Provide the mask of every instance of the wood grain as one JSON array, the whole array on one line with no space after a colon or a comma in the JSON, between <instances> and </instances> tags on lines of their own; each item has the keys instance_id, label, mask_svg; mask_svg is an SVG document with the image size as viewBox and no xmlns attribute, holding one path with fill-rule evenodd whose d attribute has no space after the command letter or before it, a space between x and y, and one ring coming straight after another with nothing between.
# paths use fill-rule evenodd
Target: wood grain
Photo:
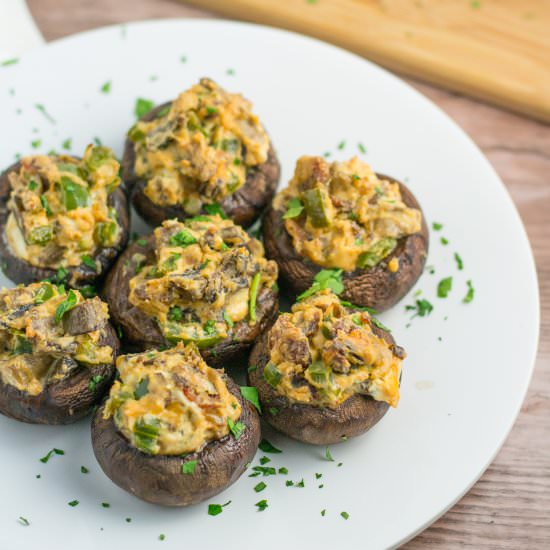
<instances>
[{"instance_id":1,"label":"wood grain","mask_svg":"<svg viewBox=\"0 0 550 550\"><path fill-rule=\"evenodd\" d=\"M236 18L274 25L317 37L355 52L391 69L441 85L550 122L550 3L537 0L462 0L235 0L185 0L190 3Z\"/></svg>"},{"instance_id":2,"label":"wood grain","mask_svg":"<svg viewBox=\"0 0 550 550\"><path fill-rule=\"evenodd\" d=\"M409 79L411 84L433 100L465 130L485 153L505 183L525 223L536 258L541 296L541 337L537 364L529 391L517 421L507 441L493 463L479 481L459 503L433 525L404 547L409 550L426 549L441 549L450 550L466 548L486 550L550 549L550 127L545 125ZM192 17L209 15L167 0L28 0L31 10L46 38L53 39L93 27L130 20L163 17ZM502 305L513 312L513 303Z\"/></svg>"}]
</instances>

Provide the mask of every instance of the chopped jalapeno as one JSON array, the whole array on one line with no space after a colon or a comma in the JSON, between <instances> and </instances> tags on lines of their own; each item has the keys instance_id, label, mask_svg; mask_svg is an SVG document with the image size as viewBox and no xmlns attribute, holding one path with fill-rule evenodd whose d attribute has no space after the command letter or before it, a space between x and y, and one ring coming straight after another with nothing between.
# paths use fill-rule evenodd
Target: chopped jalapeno
<instances>
[{"instance_id":1,"label":"chopped jalapeno","mask_svg":"<svg viewBox=\"0 0 550 550\"><path fill-rule=\"evenodd\" d=\"M62 176L60 183L63 204L67 210L72 210L81 207L87 206L89 201L89 194L87 188L75 182L66 176Z\"/></svg>"},{"instance_id":2,"label":"chopped jalapeno","mask_svg":"<svg viewBox=\"0 0 550 550\"><path fill-rule=\"evenodd\" d=\"M46 225L48 226L42 226L36 227L29 231L26 237L27 242L32 245L36 244L40 245L44 245L51 241L53 237L53 230L52 226Z\"/></svg>"},{"instance_id":3,"label":"chopped jalapeno","mask_svg":"<svg viewBox=\"0 0 550 550\"><path fill-rule=\"evenodd\" d=\"M397 245L397 241L392 238L385 238L378 241L368 250L360 255L358 259L357 266L360 268L368 268L376 266L379 262L391 253Z\"/></svg>"},{"instance_id":4,"label":"chopped jalapeno","mask_svg":"<svg viewBox=\"0 0 550 550\"><path fill-rule=\"evenodd\" d=\"M273 363L268 362L264 369L263 374L264 378L272 387L276 387L281 381L282 377L281 373Z\"/></svg>"},{"instance_id":5,"label":"chopped jalapeno","mask_svg":"<svg viewBox=\"0 0 550 550\"><path fill-rule=\"evenodd\" d=\"M35 295L34 303L38 305L43 303L53 297L55 293L53 285L49 283L44 283L40 288Z\"/></svg>"},{"instance_id":6,"label":"chopped jalapeno","mask_svg":"<svg viewBox=\"0 0 550 550\"><path fill-rule=\"evenodd\" d=\"M105 246L112 246L117 243L118 233L118 224L112 220L107 222L101 222L97 224L94 230L94 239L96 243Z\"/></svg>"},{"instance_id":7,"label":"chopped jalapeno","mask_svg":"<svg viewBox=\"0 0 550 550\"><path fill-rule=\"evenodd\" d=\"M332 223L328 204L329 198L323 190L319 188L315 188L305 191L303 194L304 207L308 217L314 227L329 227Z\"/></svg>"},{"instance_id":8,"label":"chopped jalapeno","mask_svg":"<svg viewBox=\"0 0 550 550\"><path fill-rule=\"evenodd\" d=\"M160 424L158 420L154 419L147 421L141 418L135 423L134 430L134 434L136 446L139 450L148 454L153 454L160 428Z\"/></svg>"},{"instance_id":9,"label":"chopped jalapeno","mask_svg":"<svg viewBox=\"0 0 550 550\"><path fill-rule=\"evenodd\" d=\"M330 380L331 369L325 365L322 361L314 361L306 370L306 374L310 374L309 375L311 379L314 383L319 385L324 386L328 384Z\"/></svg>"}]
</instances>

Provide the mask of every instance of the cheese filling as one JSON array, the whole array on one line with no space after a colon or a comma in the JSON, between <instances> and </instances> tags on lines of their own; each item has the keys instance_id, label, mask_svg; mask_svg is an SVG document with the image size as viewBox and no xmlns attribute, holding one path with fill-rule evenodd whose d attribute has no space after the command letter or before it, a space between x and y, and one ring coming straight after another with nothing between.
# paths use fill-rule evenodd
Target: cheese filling
<instances>
[{"instance_id":1,"label":"cheese filling","mask_svg":"<svg viewBox=\"0 0 550 550\"><path fill-rule=\"evenodd\" d=\"M8 174L11 190L8 206L9 214L5 230L10 249L18 257L35 266L57 269L85 264L92 268L97 263L92 257L98 248L113 246L119 242L121 233L115 210L108 206L109 195L120 183L118 163L109 148L88 146L81 161L67 155L26 157L22 159L20 171Z\"/></svg>"},{"instance_id":2,"label":"cheese filling","mask_svg":"<svg viewBox=\"0 0 550 550\"><path fill-rule=\"evenodd\" d=\"M274 208L284 211L284 226L291 237L295 251L318 265L328 268L339 268L349 272L359 268L370 268L378 264L394 250L400 238L416 233L421 230L422 216L419 210L407 207L403 201L398 184L378 177L368 165L357 158L344 162L327 163L323 158L303 156L297 161L295 173L288 186L275 197Z\"/></svg>"},{"instance_id":3,"label":"cheese filling","mask_svg":"<svg viewBox=\"0 0 550 550\"><path fill-rule=\"evenodd\" d=\"M367 312L348 310L330 290L324 290L292 306L292 313L281 314L269 333L269 347L270 359L264 369L263 377L276 391L292 402L333 408L337 407L355 394L369 395L379 401L385 401L395 408L399 400L399 382L404 352L399 346L390 345L373 331L370 316Z\"/></svg>"},{"instance_id":4,"label":"cheese filling","mask_svg":"<svg viewBox=\"0 0 550 550\"><path fill-rule=\"evenodd\" d=\"M147 454L177 455L199 451L209 442L220 439L229 433L231 424L236 423L241 414L241 407L238 401L229 391L223 378L223 372L207 366L194 344L185 346L180 343L176 347L165 351L150 351L138 354L120 356L117 360L117 367L120 377L113 385L104 409L104 419L113 417L117 428L133 446Z\"/></svg>"},{"instance_id":5,"label":"cheese filling","mask_svg":"<svg viewBox=\"0 0 550 550\"><path fill-rule=\"evenodd\" d=\"M165 112L161 112L158 117L148 122L140 121L128 132L129 139L134 143L135 155L134 171L137 176L146 180L145 195L154 203L160 206L181 206L190 215L198 214L204 205L219 202L225 197L233 193L245 183L249 169L265 162L268 156L269 139L258 118L252 111L252 105L239 94L228 93L211 80L203 78L200 82L181 94Z\"/></svg>"},{"instance_id":6,"label":"cheese filling","mask_svg":"<svg viewBox=\"0 0 550 550\"><path fill-rule=\"evenodd\" d=\"M255 303L263 288L272 288L276 280L278 272L276 263L265 259L263 245L231 221L215 215L192 218L183 223L175 220L166 221L154 231L155 246L154 261L148 263L144 256L138 263L138 272L130 281L129 301L149 316L155 318L165 338L171 342L193 342L201 348L209 347L232 335L234 324L242 322L255 323Z\"/></svg>"},{"instance_id":7,"label":"cheese filling","mask_svg":"<svg viewBox=\"0 0 550 550\"><path fill-rule=\"evenodd\" d=\"M113 362L113 348L102 343L109 317L107 305L98 298L87 300L76 290L68 291L46 282L0 290L0 376L3 381L32 396L40 394L48 382L63 379L81 365L109 364Z\"/></svg>"}]
</instances>

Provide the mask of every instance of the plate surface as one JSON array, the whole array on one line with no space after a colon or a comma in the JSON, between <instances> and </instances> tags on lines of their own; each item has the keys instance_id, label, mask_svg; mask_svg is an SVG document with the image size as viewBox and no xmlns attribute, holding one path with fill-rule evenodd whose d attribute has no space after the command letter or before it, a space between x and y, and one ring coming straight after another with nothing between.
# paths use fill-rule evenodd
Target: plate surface
<instances>
[{"instance_id":1,"label":"plate surface","mask_svg":"<svg viewBox=\"0 0 550 550\"><path fill-rule=\"evenodd\" d=\"M443 223L443 230L431 232L430 267L407 298L380 318L392 328L397 341L407 349L400 405L365 436L331 447L334 463L325 459L325 449L302 445L266 431L266 436L284 452L270 456L272 466L288 468L289 474L262 478L269 487L259 494L253 491L259 479L244 477L209 503L231 502L218 517L207 516L207 502L184 510L165 509L143 503L114 486L102 473L92 454L88 419L70 427L35 427L0 417L3 475L0 503L0 546L3 550L71 548L92 549L148 549L158 543L167 548L198 547L327 548L385 548L395 546L419 532L450 507L478 479L503 443L521 405L532 372L538 334L538 293L533 259L521 220L497 175L469 138L435 106L397 78L365 60L315 40L264 27L229 22L169 20L111 27L63 39L26 56L16 65L0 67L0 167L13 163L15 155L62 150L63 141L77 155L96 137L121 154L125 132L134 121L134 103L139 96L159 103L172 98L202 76L210 76L231 91L239 91L253 101L277 148L283 167L281 186L290 178L298 155L328 153L339 160L358 154L377 170L407 182L423 206L428 222ZM423 297L435 306L429 316L414 318L404 307ZM454 287L446 300L436 297L437 282L452 275ZM44 464L38 460L55 446L66 452ZM476 290L473 302L463 304L468 279ZM258 513L254 504L265 497L270 507ZM285 481L304 479L305 487L285 487ZM454 253L462 257L465 269L458 271ZM135 217L134 226L138 232L146 229ZM30 526L20 524L18 517L28 518ZM100 89L110 81L108 94ZM67 506L76 498L79 506Z\"/></svg>"}]
</instances>

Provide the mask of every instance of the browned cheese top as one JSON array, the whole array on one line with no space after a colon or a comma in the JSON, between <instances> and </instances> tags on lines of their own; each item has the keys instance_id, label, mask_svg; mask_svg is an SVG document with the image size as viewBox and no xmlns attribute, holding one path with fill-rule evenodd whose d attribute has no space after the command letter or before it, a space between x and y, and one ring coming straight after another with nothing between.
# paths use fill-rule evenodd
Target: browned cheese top
<instances>
[{"instance_id":1,"label":"browned cheese top","mask_svg":"<svg viewBox=\"0 0 550 550\"><path fill-rule=\"evenodd\" d=\"M280 192L274 200L274 208L284 211L284 225L292 240L295 250L301 255L318 265L328 268L338 268L348 271L375 266L395 249L398 239L420 231L422 220L421 212L404 204L398 184L387 179L379 178L369 165L355 157L345 162L327 162L323 158L305 156L298 159L294 175L287 188ZM398 271L398 262L389 263L388 268L392 271Z\"/></svg>"},{"instance_id":2,"label":"browned cheese top","mask_svg":"<svg viewBox=\"0 0 550 550\"><path fill-rule=\"evenodd\" d=\"M225 197L233 193L245 183L248 171L252 168L266 162L270 144L269 139L258 118L252 111L252 104L240 95L227 92L210 79L204 78L178 96L166 110L150 122L140 121L129 131L129 139L134 143L135 157L134 171L138 177L146 180L145 195L154 203L163 207L180 206L191 215L198 214L203 205L219 202Z\"/></svg>"},{"instance_id":3,"label":"browned cheese top","mask_svg":"<svg viewBox=\"0 0 550 550\"><path fill-rule=\"evenodd\" d=\"M323 290L292 306L292 312L281 314L269 334L269 361L264 369L264 378L276 391L294 403L335 408L355 394L368 395L379 401L384 401L395 407L399 400L399 381L404 354L400 348L391 345L373 331L370 315L364 311L354 311L342 305L338 297L329 290Z\"/></svg>"}]
</instances>

